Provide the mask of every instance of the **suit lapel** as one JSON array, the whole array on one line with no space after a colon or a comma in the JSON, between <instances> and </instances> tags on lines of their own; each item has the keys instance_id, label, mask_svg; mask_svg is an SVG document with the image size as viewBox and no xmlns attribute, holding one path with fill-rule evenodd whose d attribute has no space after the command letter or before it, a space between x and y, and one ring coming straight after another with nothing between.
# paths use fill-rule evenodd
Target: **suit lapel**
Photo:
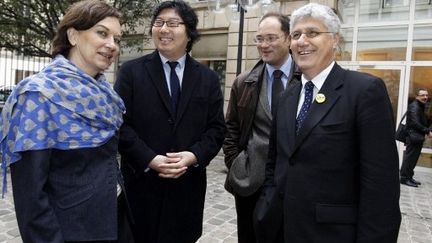
<instances>
[{"instance_id":1,"label":"suit lapel","mask_svg":"<svg viewBox=\"0 0 432 243\"><path fill-rule=\"evenodd\" d=\"M174 116L174 112L171 105L171 99L168 88L164 70L162 64L162 62L159 55L157 51L155 51L150 58L150 62L145 63L146 68L152 82L156 88L157 91L162 100L164 105L170 113L172 117Z\"/></svg>"},{"instance_id":2,"label":"suit lapel","mask_svg":"<svg viewBox=\"0 0 432 243\"><path fill-rule=\"evenodd\" d=\"M262 76L261 88L261 92L260 92L258 101L261 105L263 108L268 119L272 120L272 117L270 105L268 101L268 89L267 91L268 84L268 80L267 73L264 68Z\"/></svg>"},{"instance_id":3,"label":"suit lapel","mask_svg":"<svg viewBox=\"0 0 432 243\"><path fill-rule=\"evenodd\" d=\"M181 88L181 92L180 99L177 110L177 114L176 121L178 121L185 111L186 108L196 87L198 82L203 78L199 76L202 74L199 70L199 63L194 60L188 55L187 54L186 59L185 66L182 83Z\"/></svg>"},{"instance_id":4,"label":"suit lapel","mask_svg":"<svg viewBox=\"0 0 432 243\"><path fill-rule=\"evenodd\" d=\"M301 143L302 143L312 130L330 110L338 99L339 99L340 95L337 90L342 84L344 71L339 65L335 64L332 70L326 79L319 93L325 95L325 101L322 103L317 103L315 99L311 106L303 125L298 134L292 151L295 151ZM298 104L298 101L295 103Z\"/></svg>"},{"instance_id":5,"label":"suit lapel","mask_svg":"<svg viewBox=\"0 0 432 243\"><path fill-rule=\"evenodd\" d=\"M280 107L286 107L286 111L282 112L282 109L278 109L278 117L282 117L280 120L282 124L287 124L287 129L289 133L285 135L281 135L282 138L287 137L288 139L288 145L289 151L293 151L293 147L296 139L295 132L296 114L297 110L297 106L300 94L301 89L302 87L301 82L297 82L287 88L286 93L281 101L286 103Z\"/></svg>"}]
</instances>

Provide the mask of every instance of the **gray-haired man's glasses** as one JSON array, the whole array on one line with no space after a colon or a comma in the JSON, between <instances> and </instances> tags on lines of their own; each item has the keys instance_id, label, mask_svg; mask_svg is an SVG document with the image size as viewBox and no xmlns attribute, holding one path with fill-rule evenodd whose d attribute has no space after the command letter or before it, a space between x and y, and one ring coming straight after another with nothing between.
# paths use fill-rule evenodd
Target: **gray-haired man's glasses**
<instances>
[{"instance_id":1,"label":"gray-haired man's glasses","mask_svg":"<svg viewBox=\"0 0 432 243\"><path fill-rule=\"evenodd\" d=\"M304 33L307 38L314 38L321 34L326 33L334 33L332 32L325 32L310 30L309 30L305 32L295 31L290 34L292 40L299 40Z\"/></svg>"}]
</instances>

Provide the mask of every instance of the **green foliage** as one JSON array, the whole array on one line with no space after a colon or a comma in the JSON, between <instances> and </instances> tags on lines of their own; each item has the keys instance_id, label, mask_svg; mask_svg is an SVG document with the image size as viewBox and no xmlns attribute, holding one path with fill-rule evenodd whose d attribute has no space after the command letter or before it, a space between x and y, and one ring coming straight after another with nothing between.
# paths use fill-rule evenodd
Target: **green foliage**
<instances>
[{"instance_id":1,"label":"green foliage","mask_svg":"<svg viewBox=\"0 0 432 243\"><path fill-rule=\"evenodd\" d=\"M69 5L78 0L0 0L0 48L5 48L12 51L16 51L25 55L46 57L50 57L50 45L55 33L57 24L67 9ZM151 15L152 8L161 0L111 0L110 3L122 12L123 16L123 36L134 36L134 38L124 38L122 46L131 48L134 50L139 51L144 41L147 41L146 33L139 33L138 29L148 25L148 19Z\"/></svg>"}]
</instances>

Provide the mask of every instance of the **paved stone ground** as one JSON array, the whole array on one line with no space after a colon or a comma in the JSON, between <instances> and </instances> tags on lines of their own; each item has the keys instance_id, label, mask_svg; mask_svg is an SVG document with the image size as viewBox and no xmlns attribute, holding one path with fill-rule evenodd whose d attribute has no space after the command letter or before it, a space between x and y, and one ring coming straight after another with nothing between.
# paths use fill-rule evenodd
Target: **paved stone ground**
<instances>
[{"instance_id":1,"label":"paved stone ground","mask_svg":"<svg viewBox=\"0 0 432 243\"><path fill-rule=\"evenodd\" d=\"M15 215L11 185L10 184L10 176L8 179L9 184L8 185L8 193L3 197L5 198L0 199L0 242L17 243L22 242L20 236Z\"/></svg>"},{"instance_id":2,"label":"paved stone ground","mask_svg":"<svg viewBox=\"0 0 432 243\"><path fill-rule=\"evenodd\" d=\"M212 162L208 168L208 182L206 203L204 217L204 231L199 243L233 243L237 242L235 209L233 197L223 189L223 184L226 176L223 163L223 158L219 156ZM402 221L399 236L398 243L432 243L432 169L421 169L421 171L416 171L416 179L423 184L418 188L414 188L401 185L401 190L400 205L402 213Z\"/></svg>"},{"instance_id":3,"label":"paved stone ground","mask_svg":"<svg viewBox=\"0 0 432 243\"><path fill-rule=\"evenodd\" d=\"M223 185L225 178L225 171L222 156L217 156L208 168L208 181L207 194L204 217L204 230L202 238L197 243L233 243L237 242L236 229L236 217L233 197L223 189ZM432 169L423 169L420 171L416 171L416 179L423 183L419 188L413 188L401 185L401 198L400 203L402 214L402 222L400 230L398 243L432 243ZM9 190L4 199L0 199L0 242L17 243L22 242L20 238L15 217L12 194L9 186Z\"/></svg>"}]
</instances>

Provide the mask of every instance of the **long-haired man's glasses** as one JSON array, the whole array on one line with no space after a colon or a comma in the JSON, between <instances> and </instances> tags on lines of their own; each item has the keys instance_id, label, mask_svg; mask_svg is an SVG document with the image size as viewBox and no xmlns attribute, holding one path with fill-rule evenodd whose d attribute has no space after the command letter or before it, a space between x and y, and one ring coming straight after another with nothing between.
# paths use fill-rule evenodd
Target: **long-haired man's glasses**
<instances>
[{"instance_id":1,"label":"long-haired man's glasses","mask_svg":"<svg viewBox=\"0 0 432 243\"><path fill-rule=\"evenodd\" d=\"M334 33L332 32L325 32L310 30L309 30L305 32L295 31L290 34L292 40L296 40L300 39L300 37L304 34L305 34L307 38L314 38L321 34L326 33Z\"/></svg>"},{"instance_id":2,"label":"long-haired man's glasses","mask_svg":"<svg viewBox=\"0 0 432 243\"><path fill-rule=\"evenodd\" d=\"M153 24L154 27L161 27L166 23L167 26L170 27L177 27L181 24L184 24L184 22L181 22L177 20L168 20L166 21L158 19L154 21Z\"/></svg>"},{"instance_id":3,"label":"long-haired man's glasses","mask_svg":"<svg viewBox=\"0 0 432 243\"><path fill-rule=\"evenodd\" d=\"M263 44L264 42L268 44L271 44L277 41L281 37L278 35L268 35L264 36L256 36L253 41L254 41L255 44Z\"/></svg>"}]
</instances>

